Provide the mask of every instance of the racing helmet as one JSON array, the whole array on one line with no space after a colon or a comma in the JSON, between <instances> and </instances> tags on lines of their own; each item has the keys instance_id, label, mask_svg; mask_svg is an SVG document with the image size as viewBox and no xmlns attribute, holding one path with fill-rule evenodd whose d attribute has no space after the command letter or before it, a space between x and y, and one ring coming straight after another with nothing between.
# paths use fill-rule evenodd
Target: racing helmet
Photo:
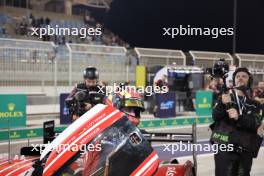
<instances>
[{"instance_id":1,"label":"racing helmet","mask_svg":"<svg viewBox=\"0 0 264 176\"><path fill-rule=\"evenodd\" d=\"M139 119L140 117L140 112L144 112L145 111L143 98L134 90L132 89L126 88L126 89L116 93L109 95L108 97L109 103L110 101L112 105L123 112L128 115L129 120L134 119L131 121L134 122L136 125L140 122L136 119ZM135 121L133 121L133 120L137 120Z\"/></svg>"},{"instance_id":2,"label":"racing helmet","mask_svg":"<svg viewBox=\"0 0 264 176\"><path fill-rule=\"evenodd\" d=\"M84 79L92 79L90 80L98 79L99 78L99 74L96 68L91 66L88 67L84 70L83 75Z\"/></svg>"}]
</instances>

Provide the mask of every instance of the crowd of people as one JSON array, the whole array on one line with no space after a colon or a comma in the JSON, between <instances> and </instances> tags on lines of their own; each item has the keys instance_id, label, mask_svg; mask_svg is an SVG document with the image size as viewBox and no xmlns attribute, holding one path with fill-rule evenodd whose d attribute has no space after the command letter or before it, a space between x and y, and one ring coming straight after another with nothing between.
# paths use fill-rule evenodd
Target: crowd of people
<instances>
[{"instance_id":1,"label":"crowd of people","mask_svg":"<svg viewBox=\"0 0 264 176\"><path fill-rule=\"evenodd\" d=\"M51 20L48 17L44 18L42 17L38 18L34 16L32 15L34 14L30 14L29 17L24 16L21 21L16 23L16 27L15 29L16 35L22 35L29 36L31 31L31 28L40 28L44 27L48 25L50 25ZM43 39L43 41L48 41L51 39L47 38L49 36L45 36Z\"/></svg>"},{"instance_id":2,"label":"crowd of people","mask_svg":"<svg viewBox=\"0 0 264 176\"><path fill-rule=\"evenodd\" d=\"M52 41L56 44L61 45L65 45L66 42L73 43L79 43L98 44L102 44L112 46L121 46L130 47L127 43L122 40L116 35L106 28L92 17L89 15L85 15L83 21L79 21L82 26L88 29L89 28L101 28L102 30L102 35L98 36L95 35L91 36L87 36L87 38L82 38L74 36L55 36L57 35L51 36L47 35L43 36L42 40L45 41ZM32 30L31 28L44 28L51 24L53 20L47 17L40 17L38 18L31 14L28 17L24 16L20 21L16 23L15 31L16 35L20 35L30 37ZM74 26L78 28L81 26Z\"/></svg>"}]
</instances>

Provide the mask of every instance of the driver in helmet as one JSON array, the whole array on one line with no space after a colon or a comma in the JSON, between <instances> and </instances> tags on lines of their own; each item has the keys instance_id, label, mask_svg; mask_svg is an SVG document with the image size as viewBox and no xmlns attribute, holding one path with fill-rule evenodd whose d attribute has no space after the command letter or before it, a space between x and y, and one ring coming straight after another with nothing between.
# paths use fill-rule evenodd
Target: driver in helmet
<instances>
[{"instance_id":1,"label":"driver in helmet","mask_svg":"<svg viewBox=\"0 0 264 176\"><path fill-rule=\"evenodd\" d=\"M79 92L81 91L85 92L85 99L90 100L92 93L98 93L98 92L105 95L105 92L102 86L98 84L99 74L96 68L91 66L90 66L84 69L83 76L84 81L78 84L76 84L74 88L69 95L66 100L66 106L70 109L72 109L71 116L72 114L72 119L73 121L77 119L87 111L91 109L96 103L92 102L89 102L85 101L83 109L86 110L81 112L77 110L79 109L73 108L72 108L74 100L75 95ZM104 103L104 101L100 102L96 102L99 103Z\"/></svg>"},{"instance_id":2,"label":"driver in helmet","mask_svg":"<svg viewBox=\"0 0 264 176\"><path fill-rule=\"evenodd\" d=\"M140 113L143 112L144 112L145 108L144 107L144 103L143 99L135 90L131 89L128 87L128 83L120 83L119 87L119 91L117 91L114 93L109 95L107 104L111 104L112 105L118 109L126 114L131 122L137 126L140 122L140 117L141 117Z\"/></svg>"}]
</instances>

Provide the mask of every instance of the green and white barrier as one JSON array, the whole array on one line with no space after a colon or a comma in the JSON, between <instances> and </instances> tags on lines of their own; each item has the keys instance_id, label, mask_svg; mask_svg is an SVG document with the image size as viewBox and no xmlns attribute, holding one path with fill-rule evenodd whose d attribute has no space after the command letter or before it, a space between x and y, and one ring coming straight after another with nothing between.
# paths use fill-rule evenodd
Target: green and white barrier
<instances>
[{"instance_id":1,"label":"green and white barrier","mask_svg":"<svg viewBox=\"0 0 264 176\"><path fill-rule=\"evenodd\" d=\"M192 125L193 123L200 124L208 124L212 122L212 118L210 116L206 116L202 117L179 117L175 118L157 119L143 119L139 125L140 126L137 127L146 129L149 128L153 128L172 127L179 126ZM21 139L38 138L43 137L43 128L26 128L28 129L22 128L24 129L11 129L9 133L8 130L0 130L0 141L4 141L8 140L8 136L10 136L10 139L13 140ZM55 131L62 131L68 126L60 126L55 128Z\"/></svg>"}]
</instances>

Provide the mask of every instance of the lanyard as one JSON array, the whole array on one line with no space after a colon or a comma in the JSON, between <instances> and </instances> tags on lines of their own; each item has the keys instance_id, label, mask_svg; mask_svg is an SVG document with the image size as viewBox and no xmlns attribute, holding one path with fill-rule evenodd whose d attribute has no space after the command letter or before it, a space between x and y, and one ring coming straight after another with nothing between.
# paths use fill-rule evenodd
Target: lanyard
<instances>
[{"instance_id":1,"label":"lanyard","mask_svg":"<svg viewBox=\"0 0 264 176\"><path fill-rule=\"evenodd\" d=\"M242 115L243 108L244 108L243 104L241 103L240 105L240 101L236 90L235 93L235 94L238 106L239 110L239 115ZM244 97L244 102L245 104L245 100L246 100ZM243 107L241 107L242 105Z\"/></svg>"}]
</instances>

